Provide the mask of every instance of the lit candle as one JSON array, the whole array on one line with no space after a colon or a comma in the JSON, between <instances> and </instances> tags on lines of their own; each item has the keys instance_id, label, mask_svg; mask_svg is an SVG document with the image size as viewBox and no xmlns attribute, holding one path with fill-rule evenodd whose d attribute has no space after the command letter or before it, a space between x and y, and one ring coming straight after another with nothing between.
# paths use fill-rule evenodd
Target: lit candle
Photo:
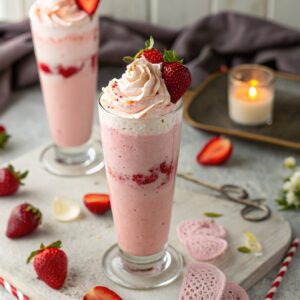
<instances>
[{"instance_id":1,"label":"lit candle","mask_svg":"<svg viewBox=\"0 0 300 300\"><path fill-rule=\"evenodd\" d=\"M228 97L229 101L229 114L231 119L236 123L244 125L253 125L270 124L272 120L274 92L273 83L273 73L269 68L253 65L243 65L233 69L230 74L230 78L229 93Z\"/></svg>"}]
</instances>

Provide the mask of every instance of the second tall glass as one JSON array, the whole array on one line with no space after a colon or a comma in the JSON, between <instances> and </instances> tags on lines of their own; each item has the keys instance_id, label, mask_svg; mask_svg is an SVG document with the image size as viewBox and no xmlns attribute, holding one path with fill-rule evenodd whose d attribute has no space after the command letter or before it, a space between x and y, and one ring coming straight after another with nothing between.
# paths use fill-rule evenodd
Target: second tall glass
<instances>
[{"instance_id":1,"label":"second tall glass","mask_svg":"<svg viewBox=\"0 0 300 300\"><path fill-rule=\"evenodd\" d=\"M106 172L110 193L112 209L118 244L109 249L103 259L104 270L109 278L120 285L137 289L151 288L169 284L179 276L182 266L182 258L173 247L168 246L168 238L172 209L176 173L180 144L180 136L182 116L182 106L179 101L177 108L173 111L150 119L133 119L123 118L105 110L100 103L99 108L102 139Z\"/></svg>"},{"instance_id":2,"label":"second tall glass","mask_svg":"<svg viewBox=\"0 0 300 300\"><path fill-rule=\"evenodd\" d=\"M66 176L91 174L99 170L102 166L102 158L99 143L91 141L91 137L96 94L97 75L98 67L97 61L99 42L99 18L95 16L85 22L71 26L49 26L38 21L31 12L30 16L33 40L41 85L46 108L49 126L54 145L47 148L42 153L41 160L44 167L52 174Z\"/></svg>"}]
</instances>

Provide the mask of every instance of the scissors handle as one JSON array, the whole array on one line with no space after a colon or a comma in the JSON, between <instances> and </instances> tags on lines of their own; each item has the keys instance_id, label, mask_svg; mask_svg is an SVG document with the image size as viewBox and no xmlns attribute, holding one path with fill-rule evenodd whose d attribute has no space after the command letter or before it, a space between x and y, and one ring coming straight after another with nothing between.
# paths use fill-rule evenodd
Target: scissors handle
<instances>
[{"instance_id":1,"label":"scissors handle","mask_svg":"<svg viewBox=\"0 0 300 300\"><path fill-rule=\"evenodd\" d=\"M263 199L255 199L253 200L249 199L249 195L247 191L240 187L235 185L224 185L222 186L221 187L221 191L224 196L228 199L234 202L245 205L245 207L241 210L241 214L242 218L248 221L257 222L265 220L269 218L271 214L271 210L268 206L261 203ZM260 211L260 215L258 216L252 215L251 212L256 211Z\"/></svg>"},{"instance_id":2,"label":"scissors handle","mask_svg":"<svg viewBox=\"0 0 300 300\"><path fill-rule=\"evenodd\" d=\"M271 210L268 205L258 204L257 201L261 202L261 199L256 199L258 200L250 200L254 202L253 204L257 204L256 206L252 205L246 205L241 211L241 215L243 219L254 222L258 222L263 221L267 219L271 216ZM256 210L260 210L260 216L251 216L251 212L255 211Z\"/></svg>"}]
</instances>

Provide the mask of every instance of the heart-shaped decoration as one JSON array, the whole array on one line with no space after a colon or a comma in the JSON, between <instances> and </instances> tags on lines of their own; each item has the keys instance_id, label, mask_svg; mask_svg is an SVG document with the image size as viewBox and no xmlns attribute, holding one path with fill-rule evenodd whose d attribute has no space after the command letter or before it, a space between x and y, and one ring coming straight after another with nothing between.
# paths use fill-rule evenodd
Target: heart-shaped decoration
<instances>
[{"instance_id":1,"label":"heart-shaped decoration","mask_svg":"<svg viewBox=\"0 0 300 300\"><path fill-rule=\"evenodd\" d=\"M223 238L226 236L226 232L223 226L218 224L213 220L205 219L201 219L203 220L187 220L180 223L177 228L177 233L179 240L183 243L185 243L186 239L191 238L189 237L200 235L213 236L221 238Z\"/></svg>"},{"instance_id":2,"label":"heart-shaped decoration","mask_svg":"<svg viewBox=\"0 0 300 300\"><path fill-rule=\"evenodd\" d=\"M200 236L197 236L191 237L187 239L185 245L187 250L190 255L190 256L199 261L209 261L214 259L224 254L228 246L228 242L223 239L212 236L198 235Z\"/></svg>"},{"instance_id":3,"label":"heart-shaped decoration","mask_svg":"<svg viewBox=\"0 0 300 300\"><path fill-rule=\"evenodd\" d=\"M201 263L197 264L189 264L186 269L184 276L183 282L180 293L179 300L221 300L225 287L226 280L225 276L218 268L213 265L205 263Z\"/></svg>"}]
</instances>

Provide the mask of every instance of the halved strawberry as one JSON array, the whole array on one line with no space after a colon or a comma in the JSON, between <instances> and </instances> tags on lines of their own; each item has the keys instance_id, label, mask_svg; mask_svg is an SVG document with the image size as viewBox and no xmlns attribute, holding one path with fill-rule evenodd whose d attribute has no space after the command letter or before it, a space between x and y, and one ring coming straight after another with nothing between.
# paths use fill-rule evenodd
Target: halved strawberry
<instances>
[{"instance_id":1,"label":"halved strawberry","mask_svg":"<svg viewBox=\"0 0 300 300\"><path fill-rule=\"evenodd\" d=\"M233 148L230 140L227 138L220 136L222 137L217 137L213 138L209 141L208 142L198 154L197 157L197 161L199 164L206 165L219 165L224 163L228 160L232 153Z\"/></svg>"},{"instance_id":2,"label":"halved strawberry","mask_svg":"<svg viewBox=\"0 0 300 300\"><path fill-rule=\"evenodd\" d=\"M84 203L87 208L93 213L98 214L103 214L110 210L111 205L110 204L109 194L93 193L89 193L91 194L86 194L84 197Z\"/></svg>"},{"instance_id":3,"label":"halved strawberry","mask_svg":"<svg viewBox=\"0 0 300 300\"><path fill-rule=\"evenodd\" d=\"M97 286L88 291L88 292L83 298L83 300L122 300L122 298L113 291L106 287L102 286Z\"/></svg>"},{"instance_id":4,"label":"halved strawberry","mask_svg":"<svg viewBox=\"0 0 300 300\"><path fill-rule=\"evenodd\" d=\"M4 126L0 124L0 149L4 148L5 145L10 137L10 135L8 135L5 127Z\"/></svg>"},{"instance_id":5,"label":"halved strawberry","mask_svg":"<svg viewBox=\"0 0 300 300\"><path fill-rule=\"evenodd\" d=\"M92 15L95 13L100 2L100 0L76 0L76 3L79 8L87 13L87 14L91 16Z\"/></svg>"}]
</instances>

